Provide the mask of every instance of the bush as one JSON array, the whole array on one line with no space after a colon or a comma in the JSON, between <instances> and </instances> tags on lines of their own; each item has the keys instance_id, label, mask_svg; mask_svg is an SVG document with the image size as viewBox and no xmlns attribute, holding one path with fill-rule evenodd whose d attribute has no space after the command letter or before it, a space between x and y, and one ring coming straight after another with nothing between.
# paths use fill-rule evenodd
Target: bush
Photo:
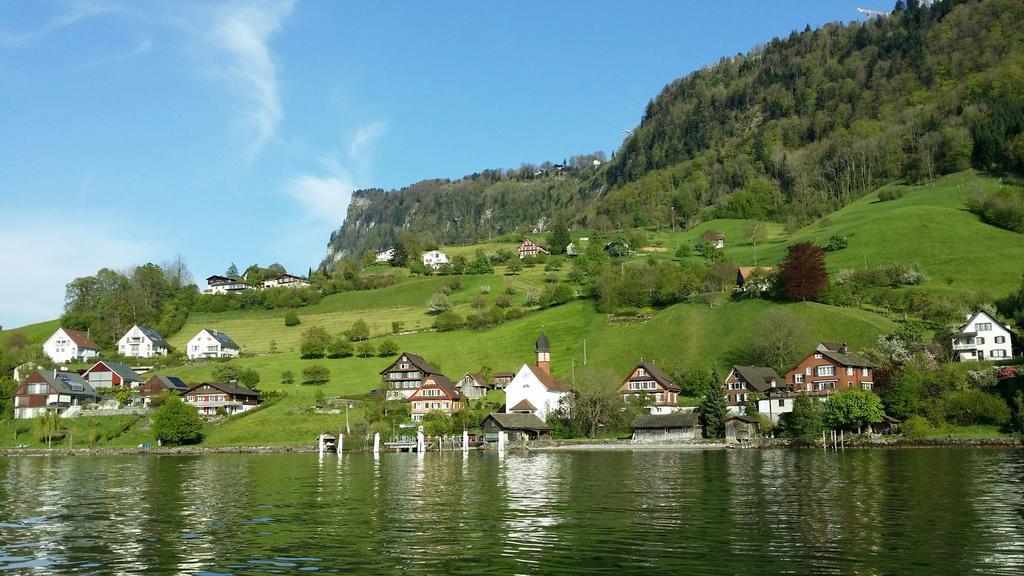
<instances>
[{"instance_id":1,"label":"bush","mask_svg":"<svg viewBox=\"0 0 1024 576\"><path fill-rule=\"evenodd\" d=\"M935 429L926 418L919 416L912 416L904 421L900 426L900 430L905 437L917 440L923 439L934 434Z\"/></svg>"},{"instance_id":2,"label":"bush","mask_svg":"<svg viewBox=\"0 0 1024 576\"><path fill-rule=\"evenodd\" d=\"M303 370L303 384L316 385L320 385L324 384L330 380L330 372L328 368L322 365L315 364L310 366L309 366Z\"/></svg>"},{"instance_id":3,"label":"bush","mask_svg":"<svg viewBox=\"0 0 1024 576\"><path fill-rule=\"evenodd\" d=\"M356 356L363 358L368 358L374 356L376 352L376 350L373 344L368 342L362 342L357 346L356 351Z\"/></svg>"},{"instance_id":4,"label":"bush","mask_svg":"<svg viewBox=\"0 0 1024 576\"><path fill-rule=\"evenodd\" d=\"M383 357L388 357L396 355L399 351L398 346L393 340L385 339L379 343L377 351L378 356Z\"/></svg>"},{"instance_id":5,"label":"bush","mask_svg":"<svg viewBox=\"0 0 1024 576\"><path fill-rule=\"evenodd\" d=\"M968 202L968 207L970 211L978 215L986 222L995 226L1016 232L1024 233L1024 192L1009 187L1005 187L1000 190L983 195L974 195Z\"/></svg>"},{"instance_id":6,"label":"bush","mask_svg":"<svg viewBox=\"0 0 1024 576\"><path fill-rule=\"evenodd\" d=\"M440 313L435 319L432 326L437 330L442 332L455 330L461 327L464 322L463 318L451 310Z\"/></svg>"},{"instance_id":7,"label":"bush","mask_svg":"<svg viewBox=\"0 0 1024 576\"><path fill-rule=\"evenodd\" d=\"M428 305L428 314L435 315L441 314L449 309L450 305L447 296L442 292L432 296Z\"/></svg>"},{"instance_id":8,"label":"bush","mask_svg":"<svg viewBox=\"0 0 1024 576\"><path fill-rule=\"evenodd\" d=\"M347 336L350 341L355 342L363 341L368 339L370 335L370 331L369 327L365 321L359 318L346 333Z\"/></svg>"},{"instance_id":9,"label":"bush","mask_svg":"<svg viewBox=\"0 0 1024 576\"><path fill-rule=\"evenodd\" d=\"M969 426L977 424L987 424L1003 426L1009 423L1011 415L1009 407L1002 398L979 390L966 390L948 393L942 400L942 407L944 415L949 422L965 426Z\"/></svg>"},{"instance_id":10,"label":"bush","mask_svg":"<svg viewBox=\"0 0 1024 576\"><path fill-rule=\"evenodd\" d=\"M302 358L323 358L330 341L330 336L323 327L313 326L304 331L300 345L300 354Z\"/></svg>"},{"instance_id":11,"label":"bush","mask_svg":"<svg viewBox=\"0 0 1024 576\"><path fill-rule=\"evenodd\" d=\"M566 303L574 298L575 294L572 288L565 284L556 284L546 288L540 298L540 303L542 307L546 307L555 306Z\"/></svg>"},{"instance_id":12,"label":"bush","mask_svg":"<svg viewBox=\"0 0 1024 576\"><path fill-rule=\"evenodd\" d=\"M391 325L393 335L394 334L399 334L403 329L403 321L393 321Z\"/></svg>"},{"instance_id":13,"label":"bush","mask_svg":"<svg viewBox=\"0 0 1024 576\"><path fill-rule=\"evenodd\" d=\"M162 444L176 445L198 443L202 438L202 431L203 423L195 408L186 404L177 396L169 397L164 404L153 413L152 420L153 433Z\"/></svg>"},{"instance_id":14,"label":"bush","mask_svg":"<svg viewBox=\"0 0 1024 576\"><path fill-rule=\"evenodd\" d=\"M893 187L882 190L879 194L879 200L884 202L901 198L906 195L908 189L900 187Z\"/></svg>"},{"instance_id":15,"label":"bush","mask_svg":"<svg viewBox=\"0 0 1024 576\"><path fill-rule=\"evenodd\" d=\"M282 384L294 384L294 376L291 370L284 370L281 374L280 380Z\"/></svg>"},{"instance_id":16,"label":"bush","mask_svg":"<svg viewBox=\"0 0 1024 576\"><path fill-rule=\"evenodd\" d=\"M837 251L846 248L848 244L848 236L841 234L834 234L830 239L825 249L830 252Z\"/></svg>"},{"instance_id":17,"label":"bush","mask_svg":"<svg viewBox=\"0 0 1024 576\"><path fill-rule=\"evenodd\" d=\"M346 338L341 336L337 336L332 339L327 352L327 357L334 359L352 356L353 354L353 344Z\"/></svg>"},{"instance_id":18,"label":"bush","mask_svg":"<svg viewBox=\"0 0 1024 576\"><path fill-rule=\"evenodd\" d=\"M300 320L297 314L293 311L288 311L284 316L284 323L286 327L295 326L300 324Z\"/></svg>"}]
</instances>

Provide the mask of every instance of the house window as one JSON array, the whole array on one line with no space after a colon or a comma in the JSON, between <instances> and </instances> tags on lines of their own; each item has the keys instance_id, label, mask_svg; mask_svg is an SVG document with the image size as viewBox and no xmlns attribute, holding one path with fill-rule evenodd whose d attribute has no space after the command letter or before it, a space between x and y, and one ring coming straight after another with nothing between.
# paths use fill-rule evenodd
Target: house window
<instances>
[{"instance_id":1,"label":"house window","mask_svg":"<svg viewBox=\"0 0 1024 576\"><path fill-rule=\"evenodd\" d=\"M823 357L821 353L815 353L814 356L815 359L820 359Z\"/></svg>"},{"instance_id":2,"label":"house window","mask_svg":"<svg viewBox=\"0 0 1024 576\"><path fill-rule=\"evenodd\" d=\"M867 367L862 367L861 370L861 376L868 377L869 375L870 369Z\"/></svg>"},{"instance_id":3,"label":"house window","mask_svg":"<svg viewBox=\"0 0 1024 576\"><path fill-rule=\"evenodd\" d=\"M794 377L794 383L800 384L799 383L804 383L804 375L802 374L795 374Z\"/></svg>"},{"instance_id":4,"label":"house window","mask_svg":"<svg viewBox=\"0 0 1024 576\"><path fill-rule=\"evenodd\" d=\"M990 354L991 357L1006 357L1006 353L1005 350L1000 350L996 349L998 350L992 350Z\"/></svg>"},{"instance_id":5,"label":"house window","mask_svg":"<svg viewBox=\"0 0 1024 576\"><path fill-rule=\"evenodd\" d=\"M867 391L873 390L872 389L872 383L862 383L861 385L861 389Z\"/></svg>"},{"instance_id":6,"label":"house window","mask_svg":"<svg viewBox=\"0 0 1024 576\"><path fill-rule=\"evenodd\" d=\"M646 376L646 372L644 368L638 368L637 371L637 375L640 376Z\"/></svg>"},{"instance_id":7,"label":"house window","mask_svg":"<svg viewBox=\"0 0 1024 576\"><path fill-rule=\"evenodd\" d=\"M977 337L975 341L977 345L978 344L984 344L985 341L983 337Z\"/></svg>"},{"instance_id":8,"label":"house window","mask_svg":"<svg viewBox=\"0 0 1024 576\"><path fill-rule=\"evenodd\" d=\"M779 407L784 407L784 403L785 403L784 399L779 398L777 402Z\"/></svg>"},{"instance_id":9,"label":"house window","mask_svg":"<svg viewBox=\"0 0 1024 576\"><path fill-rule=\"evenodd\" d=\"M846 372L847 370L847 376L853 376L855 372L855 371L854 367L850 366L852 367L847 367Z\"/></svg>"},{"instance_id":10,"label":"house window","mask_svg":"<svg viewBox=\"0 0 1024 576\"><path fill-rule=\"evenodd\" d=\"M994 340L994 342L998 344L1005 343L1005 336L996 336Z\"/></svg>"},{"instance_id":11,"label":"house window","mask_svg":"<svg viewBox=\"0 0 1024 576\"><path fill-rule=\"evenodd\" d=\"M985 323L977 323L976 326L976 331L991 331L992 329L992 323L987 322Z\"/></svg>"},{"instance_id":12,"label":"house window","mask_svg":"<svg viewBox=\"0 0 1024 576\"><path fill-rule=\"evenodd\" d=\"M805 374L809 376L810 375L812 374L812 368L810 367L806 367L805 370Z\"/></svg>"},{"instance_id":13,"label":"house window","mask_svg":"<svg viewBox=\"0 0 1024 576\"><path fill-rule=\"evenodd\" d=\"M835 367L832 365L825 365L823 366L818 366L816 369L816 376L835 376Z\"/></svg>"}]
</instances>

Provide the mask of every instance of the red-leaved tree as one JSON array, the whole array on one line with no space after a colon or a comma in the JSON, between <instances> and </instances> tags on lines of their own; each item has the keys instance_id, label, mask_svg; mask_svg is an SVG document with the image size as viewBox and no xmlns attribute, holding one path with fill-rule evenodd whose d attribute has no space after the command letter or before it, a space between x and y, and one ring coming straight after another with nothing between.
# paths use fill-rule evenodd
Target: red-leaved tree
<instances>
[{"instance_id":1,"label":"red-leaved tree","mask_svg":"<svg viewBox=\"0 0 1024 576\"><path fill-rule=\"evenodd\" d=\"M828 283L828 274L826 268L823 249L810 242L801 242L790 247L786 256L781 265L779 276L786 297L793 300L814 300L818 298Z\"/></svg>"}]
</instances>

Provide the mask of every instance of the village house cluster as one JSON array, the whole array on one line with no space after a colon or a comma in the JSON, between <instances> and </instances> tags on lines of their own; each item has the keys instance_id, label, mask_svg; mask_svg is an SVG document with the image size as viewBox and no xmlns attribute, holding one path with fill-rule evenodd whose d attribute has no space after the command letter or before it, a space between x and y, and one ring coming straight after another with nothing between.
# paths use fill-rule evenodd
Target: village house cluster
<instances>
[{"instance_id":1,"label":"village house cluster","mask_svg":"<svg viewBox=\"0 0 1024 576\"><path fill-rule=\"evenodd\" d=\"M207 287L204 291L205 294L223 294L236 293L246 290L253 290L275 288L302 288L309 287L310 283L307 278L288 273L284 273L276 277L263 280L257 284L249 284L242 278L217 275L213 275L207 278Z\"/></svg>"}]
</instances>

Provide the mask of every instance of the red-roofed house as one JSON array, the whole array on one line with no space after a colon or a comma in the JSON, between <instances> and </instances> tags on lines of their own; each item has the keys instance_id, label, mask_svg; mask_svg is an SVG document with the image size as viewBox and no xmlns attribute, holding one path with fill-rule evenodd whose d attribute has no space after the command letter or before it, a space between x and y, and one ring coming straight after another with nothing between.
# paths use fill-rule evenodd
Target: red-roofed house
<instances>
[{"instance_id":1,"label":"red-roofed house","mask_svg":"<svg viewBox=\"0 0 1024 576\"><path fill-rule=\"evenodd\" d=\"M626 403L632 398L647 394L653 402L650 413L666 413L674 411L677 407L677 398L681 388L676 383L653 364L641 362L630 373L618 390Z\"/></svg>"},{"instance_id":2,"label":"red-roofed house","mask_svg":"<svg viewBox=\"0 0 1024 576\"><path fill-rule=\"evenodd\" d=\"M460 410L460 396L453 383L446 376L439 374L432 374L423 378L422 383L407 400L412 405L411 416L414 421L421 421L426 413L438 411L450 416Z\"/></svg>"},{"instance_id":3,"label":"red-roofed house","mask_svg":"<svg viewBox=\"0 0 1024 576\"><path fill-rule=\"evenodd\" d=\"M59 328L43 345L44 353L53 361L59 363L75 360L87 360L99 356L99 346L84 332L68 328Z\"/></svg>"},{"instance_id":4,"label":"red-roofed house","mask_svg":"<svg viewBox=\"0 0 1024 576\"><path fill-rule=\"evenodd\" d=\"M537 256L541 254L548 254L548 251L539 245L535 243L530 239L525 239L521 245L517 249L517 254L520 259L531 256Z\"/></svg>"}]
</instances>

